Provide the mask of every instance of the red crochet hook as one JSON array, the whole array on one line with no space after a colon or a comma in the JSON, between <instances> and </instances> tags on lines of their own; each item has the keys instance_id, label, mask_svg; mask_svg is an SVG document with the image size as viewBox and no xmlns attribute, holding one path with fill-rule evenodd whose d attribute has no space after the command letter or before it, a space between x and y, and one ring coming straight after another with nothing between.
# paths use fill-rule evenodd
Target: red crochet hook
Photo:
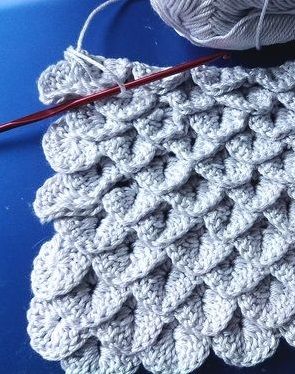
<instances>
[{"instance_id":1,"label":"red crochet hook","mask_svg":"<svg viewBox=\"0 0 295 374\"><path fill-rule=\"evenodd\" d=\"M121 93L120 87L117 85L102 91L85 96L73 99L55 106L26 116L0 125L0 133L19 127L33 123L56 115L61 113L95 101L109 97ZM156 72L150 74L124 84L127 91L153 82L171 76L178 74L204 64L210 63L219 58L229 58L229 54L225 52L220 52L207 56L205 56L189 62L184 63Z\"/></svg>"}]
</instances>

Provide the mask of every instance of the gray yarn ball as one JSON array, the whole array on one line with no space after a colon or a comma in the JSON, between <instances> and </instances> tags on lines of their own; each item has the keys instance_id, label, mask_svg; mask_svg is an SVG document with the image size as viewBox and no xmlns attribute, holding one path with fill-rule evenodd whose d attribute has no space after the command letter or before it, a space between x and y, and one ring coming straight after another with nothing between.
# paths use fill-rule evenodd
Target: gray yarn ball
<instances>
[{"instance_id":1,"label":"gray yarn ball","mask_svg":"<svg viewBox=\"0 0 295 374\"><path fill-rule=\"evenodd\" d=\"M286 42L295 39L295 0L179 0L151 0L152 6L164 21L171 26L181 35L185 37L194 44L216 48L241 50L255 47L263 45L268 45ZM261 13L265 7L265 13L261 18Z\"/></svg>"}]
</instances>

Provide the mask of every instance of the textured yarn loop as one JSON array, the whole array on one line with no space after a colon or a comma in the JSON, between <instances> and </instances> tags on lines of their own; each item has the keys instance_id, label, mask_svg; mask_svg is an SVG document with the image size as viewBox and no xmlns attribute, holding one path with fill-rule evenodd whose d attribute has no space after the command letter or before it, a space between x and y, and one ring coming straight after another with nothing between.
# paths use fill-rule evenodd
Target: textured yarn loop
<instances>
[{"instance_id":1,"label":"textured yarn loop","mask_svg":"<svg viewBox=\"0 0 295 374\"><path fill-rule=\"evenodd\" d=\"M47 160L56 172L37 192L34 209L41 222L54 222L55 232L53 238L42 246L35 260L31 277L34 296L28 312L28 330L33 348L46 359L60 361L66 374L134 374L141 364L153 374L189 374L205 361L211 350L230 365L252 366L263 361L275 352L281 337L295 347L295 62L288 62L278 68L262 69L201 67L131 91L128 97L115 97L78 108L65 114L50 126L43 139L43 147ZM103 65L104 69L94 66L87 58L79 65L67 50L64 59L43 72L38 83L42 103L52 104L76 95L85 95L113 85L111 71L124 83L159 69L123 58L110 59L81 52Z\"/></svg>"},{"instance_id":2,"label":"textured yarn loop","mask_svg":"<svg viewBox=\"0 0 295 374\"><path fill-rule=\"evenodd\" d=\"M109 69L100 62L91 57L83 52L83 50L79 50L72 48L74 47L69 47L67 51L67 54L74 60L82 66L90 77L91 79L91 72L90 70L85 63L86 62L91 65L103 71L108 72L109 75L113 77L113 82L117 84L120 88L121 92L121 94L125 94L126 90L125 84Z\"/></svg>"},{"instance_id":3,"label":"textured yarn loop","mask_svg":"<svg viewBox=\"0 0 295 374\"><path fill-rule=\"evenodd\" d=\"M164 21L175 29L178 33L197 45L223 49L246 49L255 47L259 49L261 45L268 45L287 42L295 39L295 0L183 0L179 1L171 0L151 0L152 6Z\"/></svg>"},{"instance_id":4,"label":"textured yarn loop","mask_svg":"<svg viewBox=\"0 0 295 374\"><path fill-rule=\"evenodd\" d=\"M85 36L88 29L95 16L110 5L119 2L123 0L107 0L98 6L90 13L85 22L80 32L77 42L76 48L69 48L68 53L80 64L85 67L84 60L101 70L106 70L107 68L102 64L98 61L93 59L88 55L84 54L82 47ZM123 82L108 68L108 73L113 77L114 81L120 88L122 94L126 94L126 88ZM89 70L86 69L89 75Z\"/></svg>"}]
</instances>

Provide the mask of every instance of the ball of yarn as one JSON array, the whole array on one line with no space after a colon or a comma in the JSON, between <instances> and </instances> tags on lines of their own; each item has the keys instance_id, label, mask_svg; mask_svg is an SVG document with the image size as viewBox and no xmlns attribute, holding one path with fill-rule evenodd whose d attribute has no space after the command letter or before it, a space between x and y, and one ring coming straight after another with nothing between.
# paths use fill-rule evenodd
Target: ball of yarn
<instances>
[{"instance_id":1,"label":"ball of yarn","mask_svg":"<svg viewBox=\"0 0 295 374\"><path fill-rule=\"evenodd\" d=\"M185 0L151 0L152 6L164 21L175 29L178 33L186 38L196 45L216 48L241 50L251 48L257 46L257 35L259 38L259 46L283 43L295 39L295 0ZM261 15L264 9L266 14Z\"/></svg>"}]
</instances>

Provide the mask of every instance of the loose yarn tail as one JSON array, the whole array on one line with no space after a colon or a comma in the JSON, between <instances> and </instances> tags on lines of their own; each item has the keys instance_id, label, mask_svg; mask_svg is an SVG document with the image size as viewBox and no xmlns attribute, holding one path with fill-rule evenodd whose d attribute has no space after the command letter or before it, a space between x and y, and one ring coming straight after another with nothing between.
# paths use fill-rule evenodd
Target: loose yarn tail
<instances>
[{"instance_id":1,"label":"loose yarn tail","mask_svg":"<svg viewBox=\"0 0 295 374\"><path fill-rule=\"evenodd\" d=\"M82 45L85 38L85 35L91 23L95 16L110 5L118 2L123 0L108 0L98 6L90 13L85 22L80 32L77 43L76 49L79 51L83 50L82 49Z\"/></svg>"}]
</instances>

